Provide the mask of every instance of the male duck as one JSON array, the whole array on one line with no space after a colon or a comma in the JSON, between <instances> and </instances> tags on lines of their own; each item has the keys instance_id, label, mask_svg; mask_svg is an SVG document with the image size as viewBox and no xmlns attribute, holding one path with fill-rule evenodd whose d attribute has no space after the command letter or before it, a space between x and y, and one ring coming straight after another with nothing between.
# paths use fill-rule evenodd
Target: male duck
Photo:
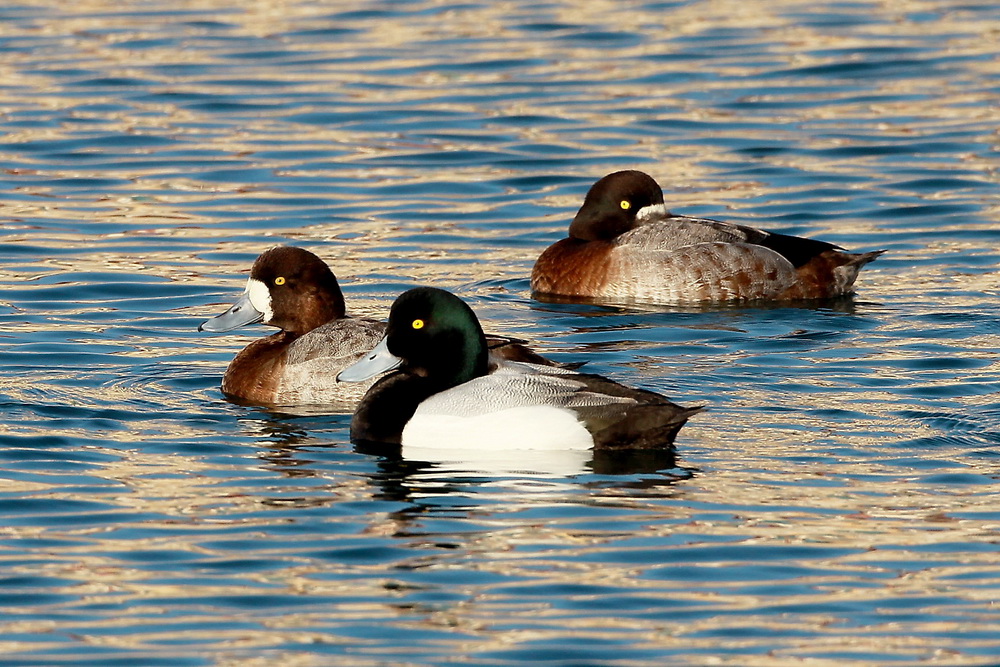
<instances>
[{"instance_id":1,"label":"male duck","mask_svg":"<svg viewBox=\"0 0 1000 667\"><path fill-rule=\"evenodd\" d=\"M318 404L335 404L350 412L370 384L345 386L334 381L335 375L369 351L384 336L385 324L371 319L346 316L344 299L335 275L323 261L313 253L299 247L279 246L266 251L254 262L244 293L231 308L199 326L199 331L224 332L257 322L281 328L279 332L251 343L234 358L224 374L221 387L224 394L237 401L263 406ZM544 364L551 363L510 337L489 336L490 354Z\"/></svg>"},{"instance_id":2,"label":"male duck","mask_svg":"<svg viewBox=\"0 0 1000 667\"><path fill-rule=\"evenodd\" d=\"M487 354L483 331L473 310L455 295L439 289L422 287L407 291L392 304L386 335L370 353L337 376L339 381L360 381L389 370L398 369L377 381L361 401L351 423L351 439L358 443L402 444L404 457L408 448L427 450L505 448L509 450L572 449L618 450L645 449L672 450L675 435L691 415L701 411L701 407L682 408L656 393L627 387L602 377L562 368L493 359Z\"/></svg>"},{"instance_id":3,"label":"male duck","mask_svg":"<svg viewBox=\"0 0 1000 667\"><path fill-rule=\"evenodd\" d=\"M672 214L666 210L661 187L647 174L635 170L615 172L594 183L569 228L569 236L546 249L536 261L530 280L534 294L602 300L669 304L763 300L788 300L830 298L850 293L860 269L885 251L851 254L828 242L770 232L747 226Z\"/></svg>"}]
</instances>

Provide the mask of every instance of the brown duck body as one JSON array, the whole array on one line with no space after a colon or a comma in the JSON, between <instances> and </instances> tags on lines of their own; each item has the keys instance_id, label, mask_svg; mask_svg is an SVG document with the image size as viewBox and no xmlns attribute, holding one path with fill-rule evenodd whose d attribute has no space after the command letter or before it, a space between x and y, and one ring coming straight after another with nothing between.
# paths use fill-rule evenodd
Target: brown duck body
<instances>
[{"instance_id":1,"label":"brown duck body","mask_svg":"<svg viewBox=\"0 0 1000 667\"><path fill-rule=\"evenodd\" d=\"M273 407L323 404L333 411L351 412L374 381L346 384L335 381L338 373L358 360L381 340L385 333L385 324L374 320L347 316L343 296L335 276L321 259L309 251L297 247L279 246L263 252L253 264L245 293L228 311L201 324L199 329L222 333L247 324L260 323L280 327L279 332L252 342L235 356L223 376L221 388L225 396L242 403ZM518 340L497 336L488 336L490 354L499 358L546 364L552 363L529 349Z\"/></svg>"},{"instance_id":2,"label":"brown duck body","mask_svg":"<svg viewBox=\"0 0 1000 667\"><path fill-rule=\"evenodd\" d=\"M790 300L831 298L851 293L860 268L880 255L882 251L854 254L834 249L825 250L798 267L773 250L745 243L703 242L670 250L641 248L629 245L628 239L587 241L567 237L546 249L536 262L530 286L536 294L669 304L763 300Z\"/></svg>"},{"instance_id":3,"label":"brown duck body","mask_svg":"<svg viewBox=\"0 0 1000 667\"><path fill-rule=\"evenodd\" d=\"M382 338L385 324L364 318L343 317L324 324L299 336L284 330L253 342L237 354L228 367L223 377L221 389L228 397L254 405L281 406L316 404L339 404L348 412L360 399L369 385L351 386L339 385L332 381L337 373L356 361Z\"/></svg>"},{"instance_id":4,"label":"brown duck body","mask_svg":"<svg viewBox=\"0 0 1000 667\"><path fill-rule=\"evenodd\" d=\"M327 323L300 336L284 331L279 332L253 342L239 352L229 365L223 377L221 389L225 395L240 402L265 406L316 404L338 404L351 412L374 381L355 383L338 383L334 381L338 373L357 361L381 340L385 333L385 323L363 318L345 317ZM551 366L551 361L537 354L517 339L488 334L487 341L490 356L495 360L518 361Z\"/></svg>"},{"instance_id":5,"label":"brown duck body","mask_svg":"<svg viewBox=\"0 0 1000 667\"><path fill-rule=\"evenodd\" d=\"M535 295L668 304L765 300L772 301L831 298L851 293L860 269L883 252L849 253L832 244L713 220L673 215L666 211L659 186L643 172L627 171L609 175L594 185L570 228L570 236L545 249L532 270L531 286Z\"/></svg>"}]
</instances>

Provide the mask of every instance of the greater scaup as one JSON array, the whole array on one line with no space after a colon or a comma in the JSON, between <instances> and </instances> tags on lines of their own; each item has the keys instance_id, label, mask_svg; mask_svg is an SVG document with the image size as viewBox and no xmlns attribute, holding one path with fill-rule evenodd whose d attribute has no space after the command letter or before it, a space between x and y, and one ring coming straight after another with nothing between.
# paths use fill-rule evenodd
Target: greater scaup
<instances>
[{"instance_id":1,"label":"greater scaup","mask_svg":"<svg viewBox=\"0 0 1000 667\"><path fill-rule=\"evenodd\" d=\"M199 331L226 332L248 324L261 323L280 328L279 332L253 342L236 355L224 373L221 389L229 397L244 402L266 406L347 402L352 406L363 394L365 386L352 391L329 381L329 377L351 364L381 339L385 325L375 320L347 316L343 296L336 278L325 262L311 252L297 247L279 246L264 251L254 263L243 294L229 310L199 325Z\"/></svg>"},{"instance_id":2,"label":"greater scaup","mask_svg":"<svg viewBox=\"0 0 1000 667\"><path fill-rule=\"evenodd\" d=\"M885 251L851 254L832 244L719 221L671 214L665 207L662 190L655 180L641 171L616 171L594 183L569 228L569 236L546 249L534 264L530 286L535 295L615 301L670 304L764 300L789 300L829 298L850 293L860 269Z\"/></svg>"},{"instance_id":3,"label":"greater scaup","mask_svg":"<svg viewBox=\"0 0 1000 667\"><path fill-rule=\"evenodd\" d=\"M262 253L254 263L243 294L227 311L201 324L198 331L226 332L245 325L257 323L278 327L281 331L251 343L232 359L223 377L221 388L225 395L240 402L262 406L329 405L339 411L351 411L370 384L346 385L334 381L336 374L368 352L383 336L386 324L370 319L347 316L343 296L336 278L325 262L308 250L290 246L277 246ZM552 363L534 353L515 339L490 335L489 342L491 355L543 364Z\"/></svg>"},{"instance_id":4,"label":"greater scaup","mask_svg":"<svg viewBox=\"0 0 1000 667\"><path fill-rule=\"evenodd\" d=\"M404 292L391 307L386 335L364 358L338 374L339 381L362 381L389 370L395 371L378 380L364 396L351 422L351 439L357 443L401 444L406 457L408 448L430 451L480 448L594 450L672 449L675 435L689 417L703 409L682 407L651 391L630 388L605 378L568 369L493 359L487 353L482 328L471 307L454 295L438 288L420 287Z\"/></svg>"}]
</instances>

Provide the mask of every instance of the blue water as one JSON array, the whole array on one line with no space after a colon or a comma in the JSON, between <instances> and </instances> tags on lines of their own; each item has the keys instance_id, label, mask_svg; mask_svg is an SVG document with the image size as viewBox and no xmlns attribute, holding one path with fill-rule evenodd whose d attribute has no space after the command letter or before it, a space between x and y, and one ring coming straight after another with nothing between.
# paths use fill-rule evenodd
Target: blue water
<instances>
[{"instance_id":1,"label":"blue water","mask_svg":"<svg viewBox=\"0 0 1000 667\"><path fill-rule=\"evenodd\" d=\"M992 664L1000 661L1000 381L998 116L1000 11L993 2L685 2L265 2L14 3L0 8L0 363L0 652L10 665L339 665ZM468 299L491 330L525 337L548 356L709 409L679 434L677 461L595 462L563 474L445 468L385 460L351 448L347 415L287 416L230 404L217 389L227 362L264 327L213 337L195 329L238 295L254 257L276 242L306 246L332 264L354 313L382 317L398 292L417 283L446 287ZM619 168L641 168L660 180L672 210L813 236L857 250L888 249L858 280L858 297L835 307L635 309L538 303L530 298L527 277L538 252L561 236L592 181Z\"/></svg>"}]
</instances>

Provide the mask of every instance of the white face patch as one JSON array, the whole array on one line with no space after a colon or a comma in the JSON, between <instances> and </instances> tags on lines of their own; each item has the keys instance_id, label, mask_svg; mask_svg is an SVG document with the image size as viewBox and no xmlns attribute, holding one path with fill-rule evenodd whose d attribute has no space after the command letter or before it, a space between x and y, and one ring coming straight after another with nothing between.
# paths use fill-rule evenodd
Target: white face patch
<instances>
[{"instance_id":1,"label":"white face patch","mask_svg":"<svg viewBox=\"0 0 1000 667\"><path fill-rule=\"evenodd\" d=\"M642 222L648 220L668 216L668 211L664 202L657 204L653 204L639 209L636 213L636 219Z\"/></svg>"},{"instance_id":2,"label":"white face patch","mask_svg":"<svg viewBox=\"0 0 1000 667\"><path fill-rule=\"evenodd\" d=\"M245 291L253 308L260 312L263 316L262 322L266 324L270 322L273 317L273 313L269 288L262 282L253 278L249 278L246 287Z\"/></svg>"}]
</instances>

